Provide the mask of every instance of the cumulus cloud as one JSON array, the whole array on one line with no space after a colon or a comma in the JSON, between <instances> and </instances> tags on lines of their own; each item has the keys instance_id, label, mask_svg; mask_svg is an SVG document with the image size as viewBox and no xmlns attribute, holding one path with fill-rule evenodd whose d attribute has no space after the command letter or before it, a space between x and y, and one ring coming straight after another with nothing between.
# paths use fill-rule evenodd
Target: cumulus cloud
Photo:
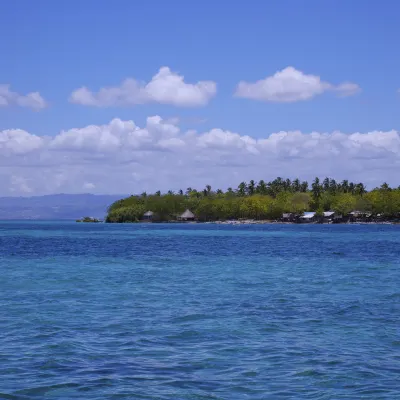
<instances>
[{"instance_id":1,"label":"cumulus cloud","mask_svg":"<svg viewBox=\"0 0 400 400\"><path fill-rule=\"evenodd\" d=\"M11 106L17 106L30 108L37 111L42 109L47 106L46 102L40 94L39 92L32 92L25 95L22 95L16 92L10 91L10 85L6 84L0 84L0 107Z\"/></svg>"},{"instance_id":2,"label":"cumulus cloud","mask_svg":"<svg viewBox=\"0 0 400 400\"><path fill-rule=\"evenodd\" d=\"M12 129L0 131L0 154L3 156L26 154L35 150L39 149L43 145L44 141L41 137L31 134L23 130L19 129Z\"/></svg>"},{"instance_id":3,"label":"cumulus cloud","mask_svg":"<svg viewBox=\"0 0 400 400\"><path fill-rule=\"evenodd\" d=\"M0 131L0 195L20 195L64 192L75 193L90 191L96 193L133 193L184 189L188 186L202 188L207 184L223 188L237 185L240 181L273 179L277 176L312 180L316 175L364 182L371 188L385 181L398 186L398 172L400 168L400 135L398 131L374 131L365 133L319 132L284 131L274 133L258 138L218 128L204 132L182 131L176 119L163 119L159 116L148 117L144 126L138 127L133 120L125 121L117 118L104 125L94 125L62 131L53 137L37 136L19 129Z\"/></svg>"},{"instance_id":4,"label":"cumulus cloud","mask_svg":"<svg viewBox=\"0 0 400 400\"><path fill-rule=\"evenodd\" d=\"M271 76L253 83L242 81L237 86L235 95L238 97L261 101L272 102L287 103L308 100L327 91L332 91L341 96L349 96L355 94L361 90L357 84L349 82L344 82L338 85L334 85L328 82L322 81L319 76L304 73L292 67L287 67Z\"/></svg>"},{"instance_id":5,"label":"cumulus cloud","mask_svg":"<svg viewBox=\"0 0 400 400\"><path fill-rule=\"evenodd\" d=\"M70 102L87 106L107 107L124 106L131 106L148 103L154 103L167 104L182 107L196 107L206 105L216 93L216 83L212 81L200 81L196 83L186 83L183 76L173 72L167 67L162 67L152 78L147 84L139 82L133 78L129 78L123 81L119 86L102 88L97 92L93 92L86 87L82 87L73 91L70 97Z\"/></svg>"}]
</instances>

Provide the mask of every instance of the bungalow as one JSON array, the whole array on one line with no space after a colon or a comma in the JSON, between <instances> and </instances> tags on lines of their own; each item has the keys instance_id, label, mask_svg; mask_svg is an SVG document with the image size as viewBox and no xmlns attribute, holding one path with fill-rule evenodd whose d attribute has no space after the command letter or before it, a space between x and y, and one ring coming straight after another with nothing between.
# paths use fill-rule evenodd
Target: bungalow
<instances>
[{"instance_id":1,"label":"bungalow","mask_svg":"<svg viewBox=\"0 0 400 400\"><path fill-rule=\"evenodd\" d=\"M333 221L335 217L335 212L333 211L327 211L323 212L323 222L333 222Z\"/></svg>"},{"instance_id":2,"label":"bungalow","mask_svg":"<svg viewBox=\"0 0 400 400\"><path fill-rule=\"evenodd\" d=\"M177 218L181 221L194 221L195 219L195 215L188 209Z\"/></svg>"},{"instance_id":3,"label":"bungalow","mask_svg":"<svg viewBox=\"0 0 400 400\"><path fill-rule=\"evenodd\" d=\"M368 219L372 216L372 214L364 211L357 211L357 210L349 213L349 217L350 221L355 222L360 221L364 221Z\"/></svg>"},{"instance_id":4,"label":"bungalow","mask_svg":"<svg viewBox=\"0 0 400 400\"><path fill-rule=\"evenodd\" d=\"M304 214L300 217L300 221L308 223L313 222L316 220L316 212L304 212Z\"/></svg>"},{"instance_id":5,"label":"bungalow","mask_svg":"<svg viewBox=\"0 0 400 400\"><path fill-rule=\"evenodd\" d=\"M363 213L360 211L355 211L357 210L350 212L349 214L351 218L357 218L362 217Z\"/></svg>"},{"instance_id":6,"label":"bungalow","mask_svg":"<svg viewBox=\"0 0 400 400\"><path fill-rule=\"evenodd\" d=\"M152 211L148 211L143 214L143 220L148 221L152 221L154 214Z\"/></svg>"},{"instance_id":7,"label":"bungalow","mask_svg":"<svg viewBox=\"0 0 400 400\"><path fill-rule=\"evenodd\" d=\"M293 222L295 219L295 215L292 213L283 213L282 215L282 219L280 219L284 222Z\"/></svg>"}]
</instances>

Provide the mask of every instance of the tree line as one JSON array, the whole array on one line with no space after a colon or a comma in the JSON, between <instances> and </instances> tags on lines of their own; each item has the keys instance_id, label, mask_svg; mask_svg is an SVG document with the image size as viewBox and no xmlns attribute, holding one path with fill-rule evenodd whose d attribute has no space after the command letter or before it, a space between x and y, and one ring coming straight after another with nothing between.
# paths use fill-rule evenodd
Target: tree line
<instances>
[{"instance_id":1,"label":"tree line","mask_svg":"<svg viewBox=\"0 0 400 400\"><path fill-rule=\"evenodd\" d=\"M158 191L153 194L149 194L145 192L140 195L135 195L116 201L109 207L106 222L133 222L141 220L146 211L153 211L153 221L166 221L173 220L186 209L190 209L199 221L212 221L244 218L263 220L275 220L281 218L283 213L290 213L301 214L306 211L315 211L321 215L324 211L333 211L344 216L355 210L380 216L390 220L398 218L400 213L400 186L394 189L385 183L378 187L368 191L363 183L356 183L345 180L338 182L334 179L326 178L322 180L316 177L311 184L305 181L278 178L270 182L260 181L241 182L236 189L229 188L225 191L220 189L214 190L208 184L203 190L197 190L190 187L183 191L162 193Z\"/></svg>"}]
</instances>

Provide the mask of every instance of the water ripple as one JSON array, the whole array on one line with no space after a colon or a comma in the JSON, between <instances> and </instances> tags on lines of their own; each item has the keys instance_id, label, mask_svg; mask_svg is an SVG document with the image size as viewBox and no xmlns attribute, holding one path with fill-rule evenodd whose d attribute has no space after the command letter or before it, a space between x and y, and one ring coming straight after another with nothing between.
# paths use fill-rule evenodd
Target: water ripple
<instances>
[{"instance_id":1,"label":"water ripple","mask_svg":"<svg viewBox=\"0 0 400 400\"><path fill-rule=\"evenodd\" d=\"M89 225L66 223L19 223L0 224L0 399L18 400L33 399L247 399L400 399L400 291L400 228L393 226L272 226L149 225L145 229L135 225Z\"/></svg>"}]
</instances>

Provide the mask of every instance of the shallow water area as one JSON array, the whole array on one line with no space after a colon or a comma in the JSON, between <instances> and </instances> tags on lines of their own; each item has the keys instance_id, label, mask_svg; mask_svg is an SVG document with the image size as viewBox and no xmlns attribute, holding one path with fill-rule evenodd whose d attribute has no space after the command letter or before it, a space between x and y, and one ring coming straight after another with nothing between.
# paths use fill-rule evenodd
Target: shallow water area
<instances>
[{"instance_id":1,"label":"shallow water area","mask_svg":"<svg viewBox=\"0 0 400 400\"><path fill-rule=\"evenodd\" d=\"M0 223L0 399L300 399L400 399L400 225L286 225L136 224L119 225L13 221Z\"/></svg>"}]
</instances>

